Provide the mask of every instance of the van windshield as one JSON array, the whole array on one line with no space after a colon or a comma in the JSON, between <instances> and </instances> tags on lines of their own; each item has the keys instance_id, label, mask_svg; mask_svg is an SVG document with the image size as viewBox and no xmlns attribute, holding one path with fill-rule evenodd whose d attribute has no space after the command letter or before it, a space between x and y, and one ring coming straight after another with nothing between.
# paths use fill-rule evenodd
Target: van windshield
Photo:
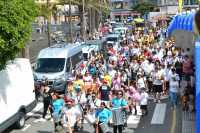
<instances>
[{"instance_id":1,"label":"van windshield","mask_svg":"<svg viewBox=\"0 0 200 133\"><path fill-rule=\"evenodd\" d=\"M36 67L35 72L45 72L43 73L52 72L59 72L63 71L65 62L65 58L41 58L37 60L37 64Z\"/></svg>"},{"instance_id":2,"label":"van windshield","mask_svg":"<svg viewBox=\"0 0 200 133\"><path fill-rule=\"evenodd\" d=\"M117 38L115 37L110 37L106 39L108 40L106 41L110 41L117 42Z\"/></svg>"}]
</instances>

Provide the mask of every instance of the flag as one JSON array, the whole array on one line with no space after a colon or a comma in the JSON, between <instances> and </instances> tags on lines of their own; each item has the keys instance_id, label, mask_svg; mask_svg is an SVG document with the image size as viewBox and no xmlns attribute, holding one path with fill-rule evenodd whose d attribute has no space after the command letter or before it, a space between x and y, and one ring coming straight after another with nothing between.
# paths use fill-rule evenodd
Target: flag
<instances>
[{"instance_id":1,"label":"flag","mask_svg":"<svg viewBox=\"0 0 200 133\"><path fill-rule=\"evenodd\" d=\"M182 12L183 4L183 0L178 0L178 10L180 14Z\"/></svg>"}]
</instances>

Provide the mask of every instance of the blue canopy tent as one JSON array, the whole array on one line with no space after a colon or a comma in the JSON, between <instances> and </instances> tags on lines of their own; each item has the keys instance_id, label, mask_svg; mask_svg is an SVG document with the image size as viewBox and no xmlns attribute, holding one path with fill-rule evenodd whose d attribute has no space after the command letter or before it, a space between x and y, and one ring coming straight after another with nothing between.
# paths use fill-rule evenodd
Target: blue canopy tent
<instances>
[{"instance_id":1,"label":"blue canopy tent","mask_svg":"<svg viewBox=\"0 0 200 133\"><path fill-rule=\"evenodd\" d=\"M194 17L195 13L191 12L193 13L185 14L181 14L174 16L174 17L171 22L169 26L168 25L167 34L168 36L172 36L171 35L174 30L184 30L192 32L194 29L193 30L193 25Z\"/></svg>"}]
</instances>

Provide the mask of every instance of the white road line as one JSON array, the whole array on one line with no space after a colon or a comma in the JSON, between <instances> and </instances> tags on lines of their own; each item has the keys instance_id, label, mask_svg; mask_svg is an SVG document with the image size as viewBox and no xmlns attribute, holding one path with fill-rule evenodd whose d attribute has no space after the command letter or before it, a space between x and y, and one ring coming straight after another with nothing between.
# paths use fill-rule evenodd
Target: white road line
<instances>
[{"instance_id":1,"label":"white road line","mask_svg":"<svg viewBox=\"0 0 200 133\"><path fill-rule=\"evenodd\" d=\"M156 105L153 116L151 122L151 124L164 124L164 121L166 112L166 108L167 104L166 103L162 103L160 104L156 104Z\"/></svg>"},{"instance_id":2,"label":"white road line","mask_svg":"<svg viewBox=\"0 0 200 133\"><path fill-rule=\"evenodd\" d=\"M25 115L30 116L31 116L35 114L36 112L40 111L43 107L43 103L38 103L34 109L30 112Z\"/></svg>"},{"instance_id":3,"label":"white road line","mask_svg":"<svg viewBox=\"0 0 200 133\"><path fill-rule=\"evenodd\" d=\"M21 130L24 132L32 125L28 124L25 124L24 128Z\"/></svg>"}]
</instances>

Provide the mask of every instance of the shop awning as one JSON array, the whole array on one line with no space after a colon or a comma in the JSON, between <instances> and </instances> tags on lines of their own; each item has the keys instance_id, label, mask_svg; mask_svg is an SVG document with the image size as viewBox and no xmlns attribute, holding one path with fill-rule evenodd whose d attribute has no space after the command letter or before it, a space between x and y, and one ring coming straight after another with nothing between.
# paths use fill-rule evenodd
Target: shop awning
<instances>
[{"instance_id":1,"label":"shop awning","mask_svg":"<svg viewBox=\"0 0 200 133\"><path fill-rule=\"evenodd\" d=\"M194 25L193 27L194 23L194 17L195 13L193 11L192 13L186 14L181 14L174 16L174 17L170 23L167 30L168 36L170 36L174 30L185 30L190 32L194 31Z\"/></svg>"}]
</instances>

